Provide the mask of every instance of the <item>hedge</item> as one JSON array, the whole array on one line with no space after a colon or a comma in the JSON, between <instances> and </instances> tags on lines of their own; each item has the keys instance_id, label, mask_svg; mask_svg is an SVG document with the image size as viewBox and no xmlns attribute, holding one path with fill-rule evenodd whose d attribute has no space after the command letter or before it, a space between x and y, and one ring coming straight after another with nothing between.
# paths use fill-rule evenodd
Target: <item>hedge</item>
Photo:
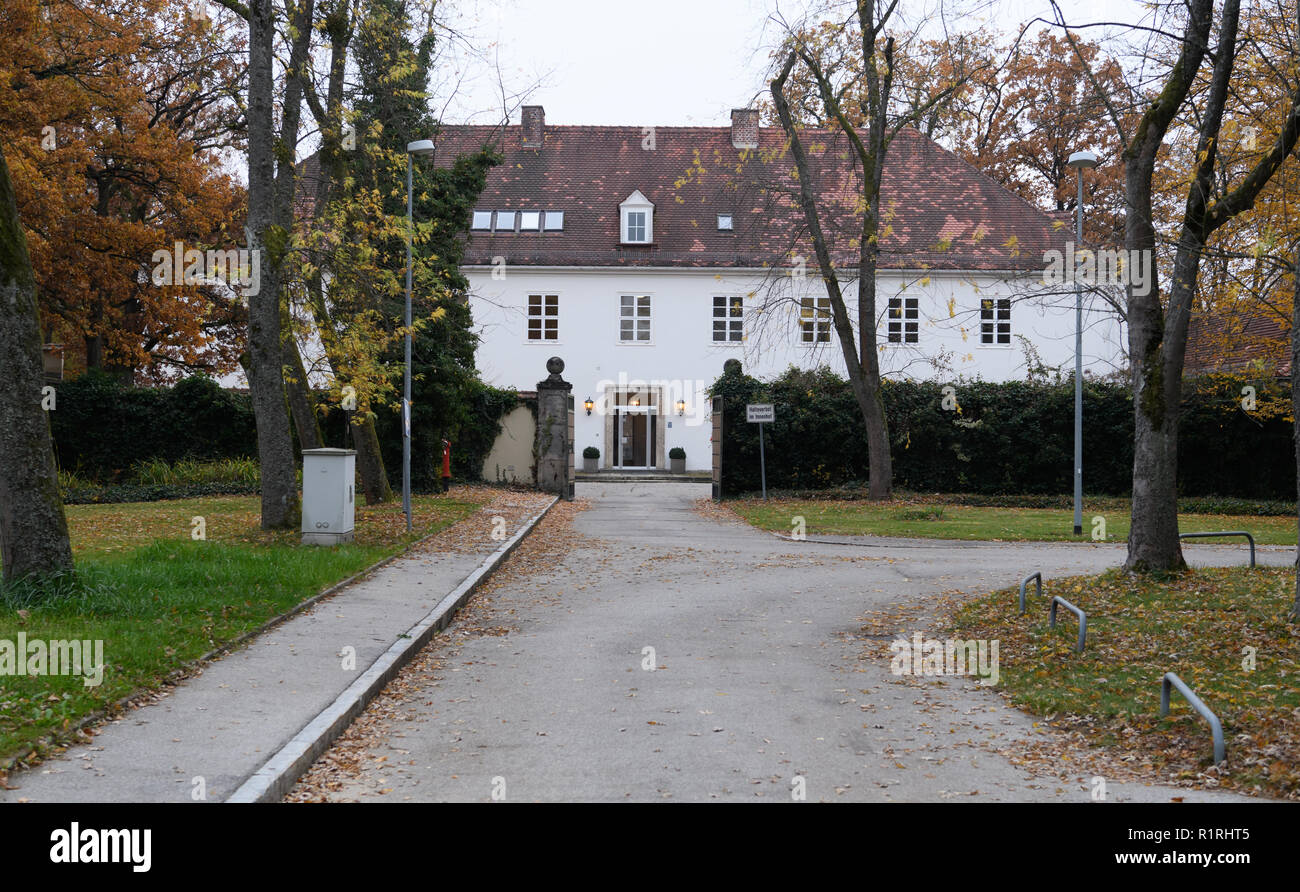
<instances>
[{"instance_id":1,"label":"hedge","mask_svg":"<svg viewBox=\"0 0 1300 892\"><path fill-rule=\"evenodd\" d=\"M881 388L890 434L895 488L913 491L982 494L1061 494L1073 492L1073 382L886 381ZM868 474L864 425L849 383L827 368L812 370L791 369L768 383L744 374L736 362L713 384L712 392L724 400L723 487L727 495L759 489L757 425L744 422L746 402L770 402L776 405L776 421L765 426L768 489L811 490L866 484ZM1294 502L1296 496L1295 457L1287 388L1270 379L1216 374L1186 381L1180 429L1179 493L1183 496L1213 496ZM1124 384L1086 380L1084 388L1084 485L1087 493L1123 496L1131 492L1133 420L1132 395ZM1242 387L1255 387L1255 409L1247 413L1242 406Z\"/></svg>"},{"instance_id":2,"label":"hedge","mask_svg":"<svg viewBox=\"0 0 1300 892\"><path fill-rule=\"evenodd\" d=\"M214 380L201 376L186 378L171 388L135 388L100 372L92 371L57 386L55 407L49 414L59 466L85 479L109 486L126 483L133 465L157 458L172 463L182 459L257 458L256 424L249 394L221 388ZM441 438L448 435L453 443L452 475L461 480L479 480L481 467L500 430L501 418L520 401L516 393L472 381L457 392L458 406L437 409L416 405L412 462L413 490L432 490L440 485ZM376 424L390 481L395 488L401 483L401 439L397 411L380 406ZM345 412L337 408L324 410L319 423L326 446L352 446ZM96 501L94 491L78 497ZM440 420L447 412L455 416L451 422ZM150 500L150 494L140 489L141 500ZM295 431L294 449L299 450Z\"/></svg>"},{"instance_id":3,"label":"hedge","mask_svg":"<svg viewBox=\"0 0 1300 892\"><path fill-rule=\"evenodd\" d=\"M57 385L55 407L48 415L60 467L104 484L121 479L136 462L159 458L170 463L182 459L246 458L256 456L256 429L249 395L223 389L212 379L199 376L187 378L171 388L134 388L95 370Z\"/></svg>"}]
</instances>

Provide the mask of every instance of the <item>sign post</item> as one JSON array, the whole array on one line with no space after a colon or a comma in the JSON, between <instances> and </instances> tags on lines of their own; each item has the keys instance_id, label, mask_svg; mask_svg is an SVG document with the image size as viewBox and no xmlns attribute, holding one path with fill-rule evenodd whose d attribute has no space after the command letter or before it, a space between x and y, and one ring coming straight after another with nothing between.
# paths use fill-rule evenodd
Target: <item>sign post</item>
<instances>
[{"instance_id":1,"label":"sign post","mask_svg":"<svg viewBox=\"0 0 1300 892\"><path fill-rule=\"evenodd\" d=\"M746 404L747 422L759 424L760 458L760 463L762 490L762 497L766 501L766 482L763 425L774 421L774 404Z\"/></svg>"}]
</instances>

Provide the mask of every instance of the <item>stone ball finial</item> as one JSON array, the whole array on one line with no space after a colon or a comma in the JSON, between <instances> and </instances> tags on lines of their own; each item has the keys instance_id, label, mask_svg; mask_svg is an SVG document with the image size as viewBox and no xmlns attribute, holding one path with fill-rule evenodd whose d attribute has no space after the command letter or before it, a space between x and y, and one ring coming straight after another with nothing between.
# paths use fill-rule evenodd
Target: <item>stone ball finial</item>
<instances>
[{"instance_id":1,"label":"stone ball finial","mask_svg":"<svg viewBox=\"0 0 1300 892\"><path fill-rule=\"evenodd\" d=\"M560 375L563 371L565 367L564 361L559 356L553 356L547 360L546 367L549 373L553 375Z\"/></svg>"},{"instance_id":2,"label":"stone ball finial","mask_svg":"<svg viewBox=\"0 0 1300 892\"><path fill-rule=\"evenodd\" d=\"M724 374L730 374L739 375L742 371L742 366L740 360L732 358L725 361L723 366Z\"/></svg>"}]
</instances>

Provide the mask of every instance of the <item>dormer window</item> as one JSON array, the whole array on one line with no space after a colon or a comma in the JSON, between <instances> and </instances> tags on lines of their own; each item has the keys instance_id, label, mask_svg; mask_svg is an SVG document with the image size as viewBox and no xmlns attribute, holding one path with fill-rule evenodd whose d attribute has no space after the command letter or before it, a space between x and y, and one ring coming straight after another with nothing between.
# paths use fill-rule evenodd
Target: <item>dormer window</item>
<instances>
[{"instance_id":1,"label":"dormer window","mask_svg":"<svg viewBox=\"0 0 1300 892\"><path fill-rule=\"evenodd\" d=\"M621 242L625 244L650 244L653 240L653 213L654 205L638 190L632 193L620 206L621 234Z\"/></svg>"},{"instance_id":2,"label":"dormer window","mask_svg":"<svg viewBox=\"0 0 1300 892\"><path fill-rule=\"evenodd\" d=\"M473 210L471 230L484 231L491 230L492 226L492 211Z\"/></svg>"}]
</instances>

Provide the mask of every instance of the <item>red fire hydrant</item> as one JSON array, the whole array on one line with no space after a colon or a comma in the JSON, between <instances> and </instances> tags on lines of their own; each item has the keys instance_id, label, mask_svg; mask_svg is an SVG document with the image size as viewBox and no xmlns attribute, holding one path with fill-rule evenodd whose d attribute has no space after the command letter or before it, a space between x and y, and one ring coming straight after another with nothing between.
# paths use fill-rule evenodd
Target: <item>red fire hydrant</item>
<instances>
[{"instance_id":1,"label":"red fire hydrant","mask_svg":"<svg viewBox=\"0 0 1300 892\"><path fill-rule=\"evenodd\" d=\"M448 492L451 476L450 459L451 461L450 442L444 439L442 442L443 446L442 465L442 492Z\"/></svg>"}]
</instances>

